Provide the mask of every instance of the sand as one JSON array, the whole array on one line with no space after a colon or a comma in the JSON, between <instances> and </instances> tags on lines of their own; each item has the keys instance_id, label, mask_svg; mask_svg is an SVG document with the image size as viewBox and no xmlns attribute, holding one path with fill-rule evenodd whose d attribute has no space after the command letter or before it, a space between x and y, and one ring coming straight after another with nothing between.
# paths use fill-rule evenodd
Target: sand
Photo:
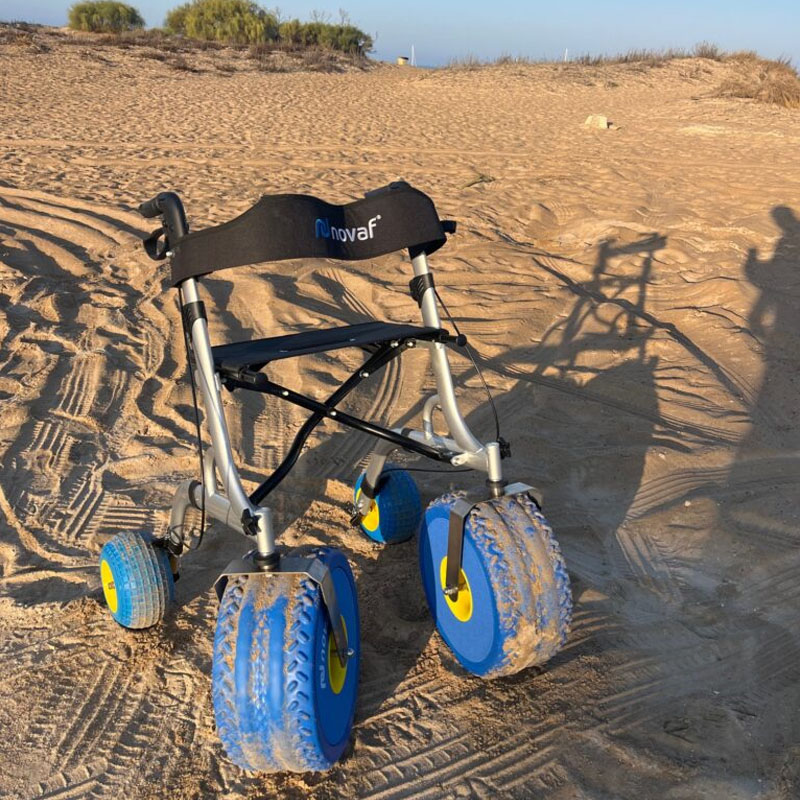
<instances>
[{"instance_id":1,"label":"sand","mask_svg":"<svg viewBox=\"0 0 800 800\"><path fill-rule=\"evenodd\" d=\"M47 53L5 44L0 54L0 797L259 797L784 798L800 796L800 562L797 353L800 346L800 180L798 112L713 96L728 67L708 61L679 60L662 67L505 66L479 70L431 71L389 67L336 74L180 71L127 50L53 45ZM173 488L196 470L190 395L174 293L165 289L166 268L147 259L138 240L152 228L133 209L160 189L180 192L195 228L227 220L269 192L309 192L339 203L400 177L425 190L460 231L431 261L443 296L480 355L514 454L507 473L541 487L574 584L575 620L567 648L545 667L488 683L463 673L432 629L417 571L415 541L381 550L349 527L346 505L370 441L324 426L273 501L284 544L331 542L345 551L356 572L363 617L363 675L352 751L327 775L248 775L226 761L214 730L208 675L217 602L211 587L219 568L248 547L245 539L214 524L201 551L183 559L174 612L156 629L133 633L116 626L104 606L96 561L104 541L126 528L164 531ZM401 322L418 319L406 286L411 267L400 254L370 263L297 262L224 271L203 283L215 343L376 317ZM225 398L237 458L249 487L276 464L305 415L258 396ZM423 353L412 353L356 394L348 407L383 421L413 420L431 383ZM287 364L283 379L321 397L356 363L346 355ZM491 415L473 368L459 360L454 368L470 424L487 439L493 435ZM424 501L476 476L419 476ZM590 114L606 115L615 129L586 130Z\"/></svg>"}]
</instances>

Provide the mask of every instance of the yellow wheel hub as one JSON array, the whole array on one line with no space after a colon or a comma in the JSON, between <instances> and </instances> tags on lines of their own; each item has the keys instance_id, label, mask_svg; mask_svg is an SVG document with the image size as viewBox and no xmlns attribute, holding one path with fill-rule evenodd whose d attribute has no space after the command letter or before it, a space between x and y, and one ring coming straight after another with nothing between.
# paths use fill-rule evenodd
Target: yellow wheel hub
<instances>
[{"instance_id":1,"label":"yellow wheel hub","mask_svg":"<svg viewBox=\"0 0 800 800\"><path fill-rule=\"evenodd\" d=\"M339 659L332 631L328 632L328 646L327 651L328 673L329 683L334 694L338 694L341 692L345 682L347 671L347 662L343 667ZM345 622L343 617L341 617L342 625L345 632L345 638L347 641L347 631Z\"/></svg>"},{"instance_id":2,"label":"yellow wheel hub","mask_svg":"<svg viewBox=\"0 0 800 800\"><path fill-rule=\"evenodd\" d=\"M377 504L374 499L371 503L370 508L368 512L361 521L361 525L369 532L375 532L379 526L379 512ZM361 496L361 489L359 488L356 495L356 503Z\"/></svg>"},{"instance_id":3,"label":"yellow wheel hub","mask_svg":"<svg viewBox=\"0 0 800 800\"><path fill-rule=\"evenodd\" d=\"M118 606L118 602L117 593L111 569L107 561L103 560L101 563L101 579L105 600L111 612L116 613Z\"/></svg>"},{"instance_id":4,"label":"yellow wheel hub","mask_svg":"<svg viewBox=\"0 0 800 800\"><path fill-rule=\"evenodd\" d=\"M466 622L471 618L473 610L473 604L469 582L462 568L459 572L459 577L458 584L459 592L456 600L453 600L449 595L445 595L447 604L454 616L461 622ZM445 556L440 563L440 578L441 590L443 591L446 586L447 562L447 556Z\"/></svg>"}]
</instances>

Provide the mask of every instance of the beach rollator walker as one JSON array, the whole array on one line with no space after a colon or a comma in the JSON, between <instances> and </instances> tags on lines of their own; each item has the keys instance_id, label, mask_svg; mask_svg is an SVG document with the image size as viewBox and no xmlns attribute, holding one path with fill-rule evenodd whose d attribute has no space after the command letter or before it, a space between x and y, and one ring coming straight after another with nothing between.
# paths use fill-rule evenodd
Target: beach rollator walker
<instances>
[{"instance_id":1,"label":"beach rollator walker","mask_svg":"<svg viewBox=\"0 0 800 800\"><path fill-rule=\"evenodd\" d=\"M354 487L351 523L376 542L400 542L419 532L419 560L425 595L439 632L460 663L474 675L500 677L546 661L564 645L571 616L571 594L564 562L533 487L504 480L501 461L510 451L503 439L482 444L471 432L458 408L447 350L468 348L465 336L442 328L428 256L443 245L456 224L440 220L429 197L400 181L369 193L362 199L339 207L304 195L265 196L241 216L219 226L190 233L179 197L167 191L138 207L145 218L160 218L161 225L144 243L150 257L171 260L171 282L178 290L194 398L200 460L200 475L178 487L164 539L131 531L112 538L100 555L102 585L112 616L125 627L144 628L159 622L173 596L173 577L181 554L200 545L206 513L253 540L252 550L231 562L215 585L220 599L212 667L212 696L218 732L227 755L245 770L326 770L341 757L349 741L355 712L361 651L357 592L351 569L343 553L328 547L283 554L276 544L271 511L262 503L291 470L314 427L327 420L373 435L378 441ZM215 346L210 344L205 304L198 297L198 278L227 267L297 258L370 259L407 249L414 269L409 289L421 310L422 326L375 321ZM249 495L244 491L233 457L221 397L222 389L260 391L304 408L310 413L277 469ZM428 350L438 391L423 403L421 429L385 427L349 414L340 407L348 393L406 350L414 347ZM327 399L312 399L282 384L277 361L342 348L357 348L365 353L363 364ZM398 447L449 465L484 472L487 478L479 489L440 496L423 512L419 492L409 472L387 464L387 459ZM200 388L211 447L203 452L195 386ZM184 519L190 507L201 510L200 533L188 529ZM436 432L433 416L440 411L448 433Z\"/></svg>"}]
</instances>

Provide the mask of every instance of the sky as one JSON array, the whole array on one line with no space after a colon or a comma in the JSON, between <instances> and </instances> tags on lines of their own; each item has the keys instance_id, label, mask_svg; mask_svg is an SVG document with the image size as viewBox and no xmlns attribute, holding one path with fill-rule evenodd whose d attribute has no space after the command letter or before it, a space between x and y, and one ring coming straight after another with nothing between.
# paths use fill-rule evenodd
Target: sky
<instances>
[{"instance_id":1,"label":"sky","mask_svg":"<svg viewBox=\"0 0 800 800\"><path fill-rule=\"evenodd\" d=\"M386 60L409 54L413 44L418 64L433 67L470 54L485 60L504 54L553 59L586 54L613 54L636 48L692 47L696 42L709 41L726 50L753 49L768 57L789 56L797 67L800 63L800 0L670 0L570 0L539 2L532 0L498 0L474 2L467 0L396 0L390 3L361 0L294 2L287 0L279 6L284 17L308 19L313 10L324 11L336 20L343 4L355 25L376 37L375 57ZM0 0L0 20L22 20L54 25L64 25L70 0ZM166 10L179 4L181 0L125 0L139 9L149 26L161 25ZM268 8L275 3L261 2Z\"/></svg>"}]
</instances>

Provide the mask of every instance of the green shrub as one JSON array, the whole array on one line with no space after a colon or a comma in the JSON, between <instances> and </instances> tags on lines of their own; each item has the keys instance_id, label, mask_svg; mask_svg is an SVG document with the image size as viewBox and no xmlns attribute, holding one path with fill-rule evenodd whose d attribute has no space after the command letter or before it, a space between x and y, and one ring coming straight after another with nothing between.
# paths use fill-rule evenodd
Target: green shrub
<instances>
[{"instance_id":1,"label":"green shrub","mask_svg":"<svg viewBox=\"0 0 800 800\"><path fill-rule=\"evenodd\" d=\"M164 21L164 27L169 33L173 34L186 35L186 18L192 4L190 3L185 3L168 11Z\"/></svg>"},{"instance_id":2,"label":"green shrub","mask_svg":"<svg viewBox=\"0 0 800 800\"><path fill-rule=\"evenodd\" d=\"M303 24L297 19L292 19L282 23L279 28L279 37L282 42L290 46L298 46L303 44Z\"/></svg>"},{"instance_id":3,"label":"green shrub","mask_svg":"<svg viewBox=\"0 0 800 800\"><path fill-rule=\"evenodd\" d=\"M358 53L362 54L371 51L373 44L371 37L349 24L339 25L316 21L312 21L302 26L301 33L302 43L308 46L314 46L349 53Z\"/></svg>"},{"instance_id":4,"label":"green shrub","mask_svg":"<svg viewBox=\"0 0 800 800\"><path fill-rule=\"evenodd\" d=\"M278 37L278 24L275 16L249 0L195 0L177 7L168 12L164 25L170 32L182 34L196 39L243 44L248 44L269 41L276 41Z\"/></svg>"},{"instance_id":5,"label":"green shrub","mask_svg":"<svg viewBox=\"0 0 800 800\"><path fill-rule=\"evenodd\" d=\"M351 24L344 15L341 24L333 24L317 19L304 23L297 19L286 20L279 25L276 16L250 0L192 0L170 10L166 15L164 26L168 32L198 39L239 44L255 44L279 41L290 48L313 47L338 51L354 55L363 55L372 50L373 38Z\"/></svg>"},{"instance_id":6,"label":"green shrub","mask_svg":"<svg viewBox=\"0 0 800 800\"><path fill-rule=\"evenodd\" d=\"M144 27L144 20L138 10L124 3L110 0L86 0L72 5L68 13L68 21L69 27L75 30L94 32L118 33Z\"/></svg>"},{"instance_id":7,"label":"green shrub","mask_svg":"<svg viewBox=\"0 0 800 800\"><path fill-rule=\"evenodd\" d=\"M372 50L373 44L372 38L356 27L350 24L330 26L334 29L330 33L333 48L346 53L355 54L363 54Z\"/></svg>"}]
</instances>

